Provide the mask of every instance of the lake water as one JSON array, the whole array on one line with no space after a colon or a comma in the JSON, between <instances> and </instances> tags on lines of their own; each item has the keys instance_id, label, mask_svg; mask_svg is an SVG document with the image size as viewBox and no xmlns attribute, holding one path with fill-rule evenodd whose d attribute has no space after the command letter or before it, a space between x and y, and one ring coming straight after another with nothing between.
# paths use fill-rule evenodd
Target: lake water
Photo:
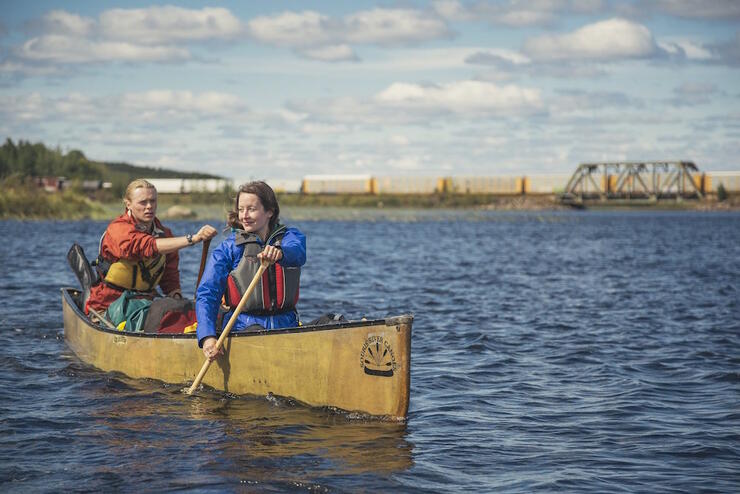
<instances>
[{"instance_id":1,"label":"lake water","mask_svg":"<svg viewBox=\"0 0 740 494\"><path fill-rule=\"evenodd\" d=\"M106 222L0 222L0 370L0 491L7 492L122 491L267 492L740 492L740 213L576 212L558 213L408 212L318 220L297 213L291 222L308 236L308 261L303 271L300 308L303 320L338 311L351 319L413 313L411 401L406 424L361 420L268 397L237 397L209 391L192 398L181 394L181 386L102 373L81 363L64 344L59 287L77 285L64 256L74 240L92 254ZM181 251L183 291L192 294L200 252L198 247ZM169 221L176 235L195 231L200 222Z\"/></svg>"}]
</instances>

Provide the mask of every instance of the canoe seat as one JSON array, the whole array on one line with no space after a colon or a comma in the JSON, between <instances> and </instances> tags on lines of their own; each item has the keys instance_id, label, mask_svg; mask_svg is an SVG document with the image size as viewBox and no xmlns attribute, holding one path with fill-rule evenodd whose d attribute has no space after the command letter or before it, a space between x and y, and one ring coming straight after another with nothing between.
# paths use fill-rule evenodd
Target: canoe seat
<instances>
[{"instance_id":1,"label":"canoe seat","mask_svg":"<svg viewBox=\"0 0 740 494\"><path fill-rule=\"evenodd\" d=\"M72 270L80 283L82 296L80 300L82 309L84 308L89 297L91 288L98 280L97 272L93 270L86 256L82 247L75 242L70 248L67 254L67 260Z\"/></svg>"}]
</instances>

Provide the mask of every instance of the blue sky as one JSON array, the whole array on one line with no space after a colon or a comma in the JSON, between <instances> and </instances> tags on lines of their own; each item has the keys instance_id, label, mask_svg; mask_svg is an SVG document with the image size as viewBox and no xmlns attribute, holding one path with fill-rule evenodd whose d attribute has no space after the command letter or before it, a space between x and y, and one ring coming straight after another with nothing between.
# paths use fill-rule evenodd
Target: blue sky
<instances>
[{"instance_id":1,"label":"blue sky","mask_svg":"<svg viewBox=\"0 0 740 494\"><path fill-rule=\"evenodd\" d=\"M167 2L0 1L0 132L2 136L83 151L92 159L213 173L232 178L296 179L309 174L440 175L493 175L569 173L582 161L693 159L705 171L740 170L740 2L735 0L687 0L627 1L587 0L473 1L444 0L435 2Z\"/></svg>"}]
</instances>

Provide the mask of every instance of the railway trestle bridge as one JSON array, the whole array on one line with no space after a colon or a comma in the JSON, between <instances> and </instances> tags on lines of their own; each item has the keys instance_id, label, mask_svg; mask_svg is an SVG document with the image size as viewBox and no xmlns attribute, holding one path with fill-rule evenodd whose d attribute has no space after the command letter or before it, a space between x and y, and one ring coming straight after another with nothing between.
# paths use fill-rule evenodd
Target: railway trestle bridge
<instances>
[{"instance_id":1,"label":"railway trestle bridge","mask_svg":"<svg viewBox=\"0 0 740 494\"><path fill-rule=\"evenodd\" d=\"M646 161L644 162L612 162L580 164L567 183L561 198L563 203L581 204L585 201L655 201L669 199L679 201L683 199L703 199L709 186L705 183L706 177L692 161Z\"/></svg>"}]
</instances>

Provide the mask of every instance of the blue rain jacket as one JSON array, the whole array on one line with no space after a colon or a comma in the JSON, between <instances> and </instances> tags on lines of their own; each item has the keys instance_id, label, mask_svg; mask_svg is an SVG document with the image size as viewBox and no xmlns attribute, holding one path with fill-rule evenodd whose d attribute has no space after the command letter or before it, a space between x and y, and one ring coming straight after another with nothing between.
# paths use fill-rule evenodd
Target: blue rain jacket
<instances>
[{"instance_id":1,"label":"blue rain jacket","mask_svg":"<svg viewBox=\"0 0 740 494\"><path fill-rule=\"evenodd\" d=\"M235 233L232 232L219 246L214 249L206 265L201 282L197 289L196 296L197 334L199 344L202 348L203 339L210 336L216 336L216 325L219 306L226 289L228 274L236 268L242 257L245 245L235 246ZM232 331L242 330L252 325L257 324L269 329L275 329L289 327L294 327L298 325L298 316L297 311L290 311L285 313L273 315L253 315L243 312L238 317ZM306 239L304 234L295 228L288 228L282 239L281 246L283 257L278 263L284 266L289 267L303 266L306 260ZM224 315L221 329L226 326L231 317L233 310Z\"/></svg>"}]
</instances>

